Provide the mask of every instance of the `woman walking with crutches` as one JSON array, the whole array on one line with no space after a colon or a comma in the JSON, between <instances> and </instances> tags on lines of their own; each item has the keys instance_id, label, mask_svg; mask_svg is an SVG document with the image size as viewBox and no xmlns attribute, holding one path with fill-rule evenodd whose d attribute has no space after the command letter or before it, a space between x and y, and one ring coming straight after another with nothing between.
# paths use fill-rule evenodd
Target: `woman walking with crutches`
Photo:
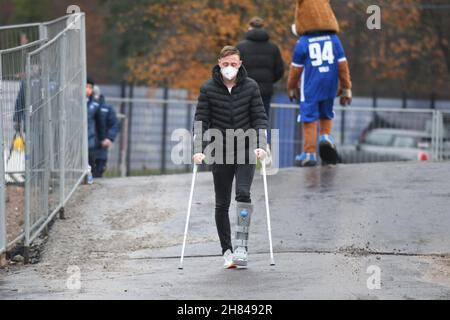
<instances>
[{"instance_id":1,"label":"woman walking with crutches","mask_svg":"<svg viewBox=\"0 0 450 320\"><path fill-rule=\"evenodd\" d=\"M256 167L256 159L263 160L266 155L266 131L268 127L267 117L257 83L248 77L245 69L242 64L239 50L234 47L228 46L223 48L219 56L218 65L214 66L212 79L205 82L201 89L195 116L196 125L201 123L201 133L194 132L194 154L193 159L195 164L200 164L204 161L211 166L214 181L215 199L215 220L225 262L224 267L228 269L238 266L247 266L248 238L253 206L251 202L250 191ZM236 177L237 226L235 235L234 248L232 244L229 211L231 201L232 185ZM210 145L204 135L208 130L214 138Z\"/></svg>"}]
</instances>

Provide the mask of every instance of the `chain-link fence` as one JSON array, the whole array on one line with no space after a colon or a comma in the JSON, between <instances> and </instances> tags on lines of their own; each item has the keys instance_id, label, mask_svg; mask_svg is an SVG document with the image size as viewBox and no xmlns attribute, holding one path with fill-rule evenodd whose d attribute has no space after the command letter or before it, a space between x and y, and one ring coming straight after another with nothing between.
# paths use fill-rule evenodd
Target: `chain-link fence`
<instances>
[{"instance_id":1,"label":"chain-link fence","mask_svg":"<svg viewBox=\"0 0 450 320\"><path fill-rule=\"evenodd\" d=\"M25 27L1 27L0 32L0 39L5 39L5 45L18 45L20 46L0 51L0 138L2 145L0 187L0 255L19 241L24 240L25 256L31 243L63 207L84 177L88 169L87 148L87 122L85 92L86 74L85 22L84 14L74 14L46 23L25 26L30 30L28 34L39 35L39 39L27 44L12 41Z\"/></svg>"},{"instance_id":2,"label":"chain-link fence","mask_svg":"<svg viewBox=\"0 0 450 320\"><path fill-rule=\"evenodd\" d=\"M392 161L446 160L450 159L449 135L450 115L437 110L425 109L376 108L351 106L346 108L335 107L335 120L332 134L336 141L341 163L358 163ZM108 169L108 175L138 175L166 173L173 173L190 170L188 166L174 164L171 159L173 148L179 141L172 141L172 134L177 128L191 130L197 101L153 99L126 99L106 97L107 103L112 105L118 113L122 113L126 118L127 126L123 125L121 133L110 151ZM291 104L272 104L271 121L273 129L279 129L279 167L289 167L295 165L295 156L301 152L303 143L301 125L297 123L299 106Z\"/></svg>"}]
</instances>

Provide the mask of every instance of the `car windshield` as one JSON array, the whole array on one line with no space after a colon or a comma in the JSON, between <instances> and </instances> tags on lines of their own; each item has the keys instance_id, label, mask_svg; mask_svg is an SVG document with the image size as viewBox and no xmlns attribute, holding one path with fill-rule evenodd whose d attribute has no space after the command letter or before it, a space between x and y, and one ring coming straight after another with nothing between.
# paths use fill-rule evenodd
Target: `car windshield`
<instances>
[{"instance_id":1,"label":"car windshield","mask_svg":"<svg viewBox=\"0 0 450 320\"><path fill-rule=\"evenodd\" d=\"M392 134L381 132L371 132L366 139L365 143L370 145L381 146L390 146L393 138Z\"/></svg>"},{"instance_id":2,"label":"car windshield","mask_svg":"<svg viewBox=\"0 0 450 320\"><path fill-rule=\"evenodd\" d=\"M413 137L405 136L396 136L394 140L393 146L399 148L417 148L418 144L417 140Z\"/></svg>"}]
</instances>

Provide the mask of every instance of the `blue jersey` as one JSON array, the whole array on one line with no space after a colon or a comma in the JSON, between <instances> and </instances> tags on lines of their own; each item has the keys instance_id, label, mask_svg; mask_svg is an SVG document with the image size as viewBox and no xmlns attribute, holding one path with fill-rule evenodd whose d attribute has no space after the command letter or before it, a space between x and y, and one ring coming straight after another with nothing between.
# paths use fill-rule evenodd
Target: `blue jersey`
<instances>
[{"instance_id":1,"label":"blue jersey","mask_svg":"<svg viewBox=\"0 0 450 320\"><path fill-rule=\"evenodd\" d=\"M297 43L294 52L292 65L296 67L304 67L300 84L301 96L301 102L317 102L335 98L337 93L338 85L338 63L346 60L345 54L341 43L337 35L333 33L321 33L301 36Z\"/></svg>"}]
</instances>

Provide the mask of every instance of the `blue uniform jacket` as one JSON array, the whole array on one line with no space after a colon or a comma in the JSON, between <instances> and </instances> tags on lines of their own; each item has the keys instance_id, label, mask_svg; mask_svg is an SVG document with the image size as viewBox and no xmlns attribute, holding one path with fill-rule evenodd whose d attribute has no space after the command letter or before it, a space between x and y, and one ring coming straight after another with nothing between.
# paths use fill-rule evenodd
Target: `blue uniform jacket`
<instances>
[{"instance_id":1,"label":"blue uniform jacket","mask_svg":"<svg viewBox=\"0 0 450 320\"><path fill-rule=\"evenodd\" d=\"M114 109L112 106L104 104L100 109L100 115L103 119L106 125L106 138L114 142L117 137L120 131L121 127L120 122ZM108 155L108 149L102 148L100 144L96 151L96 159L106 160Z\"/></svg>"},{"instance_id":2,"label":"blue uniform jacket","mask_svg":"<svg viewBox=\"0 0 450 320\"><path fill-rule=\"evenodd\" d=\"M89 98L87 104L88 129L88 143L89 149L97 149L106 136L106 123L105 118L101 116L101 107L100 103L96 101L92 98Z\"/></svg>"}]
</instances>

